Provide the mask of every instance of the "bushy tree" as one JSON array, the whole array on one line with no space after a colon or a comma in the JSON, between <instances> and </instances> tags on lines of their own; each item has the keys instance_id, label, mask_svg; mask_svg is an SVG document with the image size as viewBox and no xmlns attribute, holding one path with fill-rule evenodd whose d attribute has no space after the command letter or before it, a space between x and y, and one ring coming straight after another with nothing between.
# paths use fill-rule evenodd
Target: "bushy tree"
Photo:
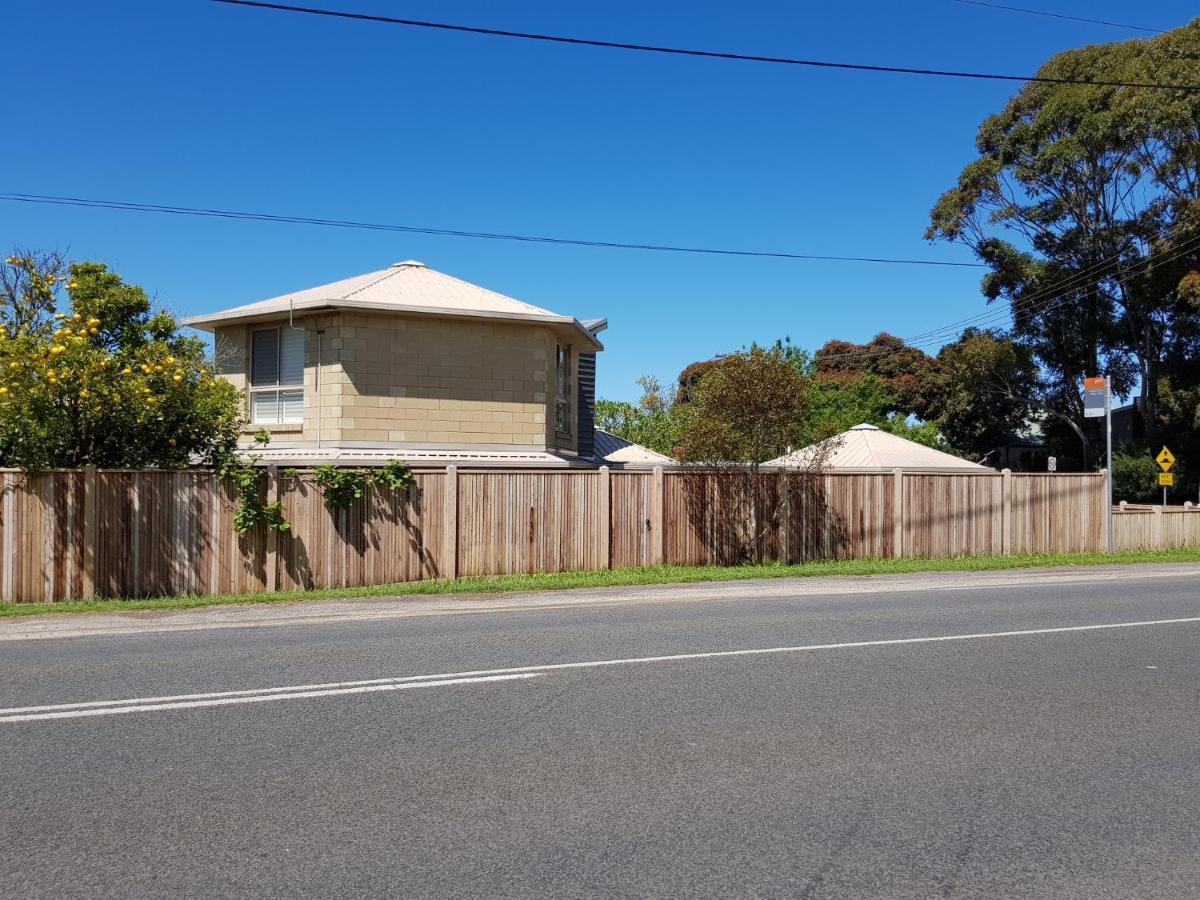
<instances>
[{"instance_id":1,"label":"bushy tree","mask_svg":"<svg viewBox=\"0 0 1200 900\"><path fill-rule=\"evenodd\" d=\"M175 318L153 307L145 292L95 262L67 264L61 255L17 251L4 262L0 284L0 464L30 470L91 464L105 467L184 466L199 460L212 461L235 445L240 424L241 399L235 387L214 374L201 340L181 334Z\"/></svg>"},{"instance_id":2,"label":"bushy tree","mask_svg":"<svg viewBox=\"0 0 1200 900\"><path fill-rule=\"evenodd\" d=\"M778 350L754 349L725 356L701 378L695 390L688 419L680 430L681 458L691 462L761 464L781 454L799 439L807 408L807 386L805 380Z\"/></svg>"},{"instance_id":3,"label":"bushy tree","mask_svg":"<svg viewBox=\"0 0 1200 900\"><path fill-rule=\"evenodd\" d=\"M652 376L643 376L637 380L642 389L642 395L637 405L626 401L598 400L595 407L595 427L668 456L674 455L678 441L679 419L674 399L668 396L657 379Z\"/></svg>"},{"instance_id":4,"label":"bushy tree","mask_svg":"<svg viewBox=\"0 0 1200 900\"><path fill-rule=\"evenodd\" d=\"M874 424L882 427L893 418L892 410L896 402L895 397L881 378L872 374L841 376L816 376L807 381L807 408L799 439L801 445L811 445L863 423Z\"/></svg>"},{"instance_id":5,"label":"bushy tree","mask_svg":"<svg viewBox=\"0 0 1200 900\"><path fill-rule=\"evenodd\" d=\"M937 356L943 379L943 389L937 412L937 422L942 435L950 445L976 459L981 458L999 446L1009 433L1020 432L1035 418L1040 384L1038 368L1031 351L995 332L969 329L954 342L943 347Z\"/></svg>"},{"instance_id":6,"label":"bushy tree","mask_svg":"<svg viewBox=\"0 0 1200 900\"><path fill-rule=\"evenodd\" d=\"M1113 494L1114 502L1126 501L1132 503L1142 503L1161 502L1161 490L1157 486L1157 476L1160 470L1153 457L1149 452L1130 447L1123 447L1114 452L1113 463Z\"/></svg>"},{"instance_id":7,"label":"bushy tree","mask_svg":"<svg viewBox=\"0 0 1200 900\"><path fill-rule=\"evenodd\" d=\"M901 338L882 332L869 342L860 344L839 340L828 341L813 356L816 375L824 377L846 379L870 374L882 380L894 400L887 412L924 419L932 418L941 397L942 381L937 361L922 350L908 345Z\"/></svg>"}]
</instances>

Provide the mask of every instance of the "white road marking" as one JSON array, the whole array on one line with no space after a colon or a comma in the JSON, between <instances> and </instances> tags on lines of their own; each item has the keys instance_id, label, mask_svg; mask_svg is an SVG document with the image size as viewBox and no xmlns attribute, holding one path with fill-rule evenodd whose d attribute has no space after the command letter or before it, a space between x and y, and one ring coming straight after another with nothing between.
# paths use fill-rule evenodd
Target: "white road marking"
<instances>
[{"instance_id":1,"label":"white road marking","mask_svg":"<svg viewBox=\"0 0 1200 900\"><path fill-rule=\"evenodd\" d=\"M843 642L607 659L386 678L369 680L115 700L93 701L0 709L0 723L227 705L243 703L397 690L418 687L433 687L529 678L558 671L708 659L776 655L818 651L942 643L975 640L1089 632L1122 629L1200 623L1199 617L1194 617L989 632Z\"/></svg>"},{"instance_id":2,"label":"white road marking","mask_svg":"<svg viewBox=\"0 0 1200 900\"><path fill-rule=\"evenodd\" d=\"M0 710L0 722L20 722L101 716L130 713L195 708L270 701L402 690L406 689L517 680L537 677L542 673L515 673L481 677L437 678L423 676L410 680L392 679L352 686L313 686L309 689L272 688L258 692L242 691L205 695L181 695L206 699L174 700L167 698L158 698L159 702L147 698L124 701L102 701L90 704L66 704L42 707L27 707L17 714L8 715L12 710Z\"/></svg>"}]
</instances>

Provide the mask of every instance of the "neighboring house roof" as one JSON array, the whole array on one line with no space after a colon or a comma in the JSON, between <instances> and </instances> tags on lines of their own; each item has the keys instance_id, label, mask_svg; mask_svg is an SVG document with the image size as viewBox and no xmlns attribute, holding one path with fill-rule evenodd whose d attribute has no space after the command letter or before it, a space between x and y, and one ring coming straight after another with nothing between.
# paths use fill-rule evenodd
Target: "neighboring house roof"
<instances>
[{"instance_id":1,"label":"neighboring house roof","mask_svg":"<svg viewBox=\"0 0 1200 900\"><path fill-rule=\"evenodd\" d=\"M244 447L242 452L261 466L273 465L303 467L327 464L366 466L381 466L392 460L400 460L414 468L440 468L451 465L467 468L564 468L581 467L594 468L594 463L539 450L524 451L427 449L421 450L398 448L394 449L344 448L335 446L330 448L270 446L266 448Z\"/></svg>"},{"instance_id":2,"label":"neighboring house roof","mask_svg":"<svg viewBox=\"0 0 1200 900\"><path fill-rule=\"evenodd\" d=\"M674 459L598 428L595 431L595 446L593 458L597 463L622 466L657 465L670 465L674 463Z\"/></svg>"},{"instance_id":3,"label":"neighboring house roof","mask_svg":"<svg viewBox=\"0 0 1200 900\"><path fill-rule=\"evenodd\" d=\"M578 320L506 296L434 270L417 261L409 260L375 271L215 313L183 319L185 325L211 331L217 326L276 318L286 314L302 315L329 310L379 311L456 318L477 318L539 323L570 332L583 339L590 349L604 349L594 335L606 326L606 320L592 320L587 327Z\"/></svg>"},{"instance_id":4,"label":"neighboring house roof","mask_svg":"<svg viewBox=\"0 0 1200 900\"><path fill-rule=\"evenodd\" d=\"M900 468L906 470L987 470L985 467L887 432L876 426L864 423L818 444L798 450L770 461L767 465L786 466L807 466L822 453L829 453L821 466L825 469L851 469L885 471Z\"/></svg>"}]
</instances>

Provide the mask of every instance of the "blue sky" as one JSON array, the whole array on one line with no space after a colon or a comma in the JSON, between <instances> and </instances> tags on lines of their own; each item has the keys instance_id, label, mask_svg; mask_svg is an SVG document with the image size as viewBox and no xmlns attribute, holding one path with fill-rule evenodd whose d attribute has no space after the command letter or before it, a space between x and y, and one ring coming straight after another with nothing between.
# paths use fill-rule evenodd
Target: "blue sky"
<instances>
[{"instance_id":1,"label":"blue sky","mask_svg":"<svg viewBox=\"0 0 1200 900\"><path fill-rule=\"evenodd\" d=\"M928 209L970 158L976 126L1016 88L1011 84L822 71L555 46L239 9L196 0L8 1L0 68L9 130L0 148L0 190L490 231L817 253L970 260L964 249L922 241ZM910 336L981 311L978 270L714 257L563 247L0 203L0 246L62 247L75 258L105 260L179 314L204 312L330 281L408 258L555 311L611 320L598 378L601 395L634 400L643 372L670 380L690 361L786 335L810 349L833 337L862 341L882 330ZM316 0L310 5L515 29L736 51L886 64L1027 73L1060 48L1133 37L1134 32L985 9L945 0L865 1L855 4L776 2L471 2ZM1137 5L1111 0L1025 0L1040 9L1164 28L1183 24L1195 9L1175 0Z\"/></svg>"}]
</instances>

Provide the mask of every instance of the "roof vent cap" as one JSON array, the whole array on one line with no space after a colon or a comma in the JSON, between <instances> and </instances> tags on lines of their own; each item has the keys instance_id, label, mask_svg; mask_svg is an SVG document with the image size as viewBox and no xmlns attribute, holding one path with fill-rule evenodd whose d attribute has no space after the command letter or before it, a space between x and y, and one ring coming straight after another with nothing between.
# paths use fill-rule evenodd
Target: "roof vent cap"
<instances>
[{"instance_id":1,"label":"roof vent cap","mask_svg":"<svg viewBox=\"0 0 1200 900\"><path fill-rule=\"evenodd\" d=\"M414 260L404 260L406 261L397 262L392 264L391 268L413 267L426 268L425 264L422 262Z\"/></svg>"}]
</instances>

